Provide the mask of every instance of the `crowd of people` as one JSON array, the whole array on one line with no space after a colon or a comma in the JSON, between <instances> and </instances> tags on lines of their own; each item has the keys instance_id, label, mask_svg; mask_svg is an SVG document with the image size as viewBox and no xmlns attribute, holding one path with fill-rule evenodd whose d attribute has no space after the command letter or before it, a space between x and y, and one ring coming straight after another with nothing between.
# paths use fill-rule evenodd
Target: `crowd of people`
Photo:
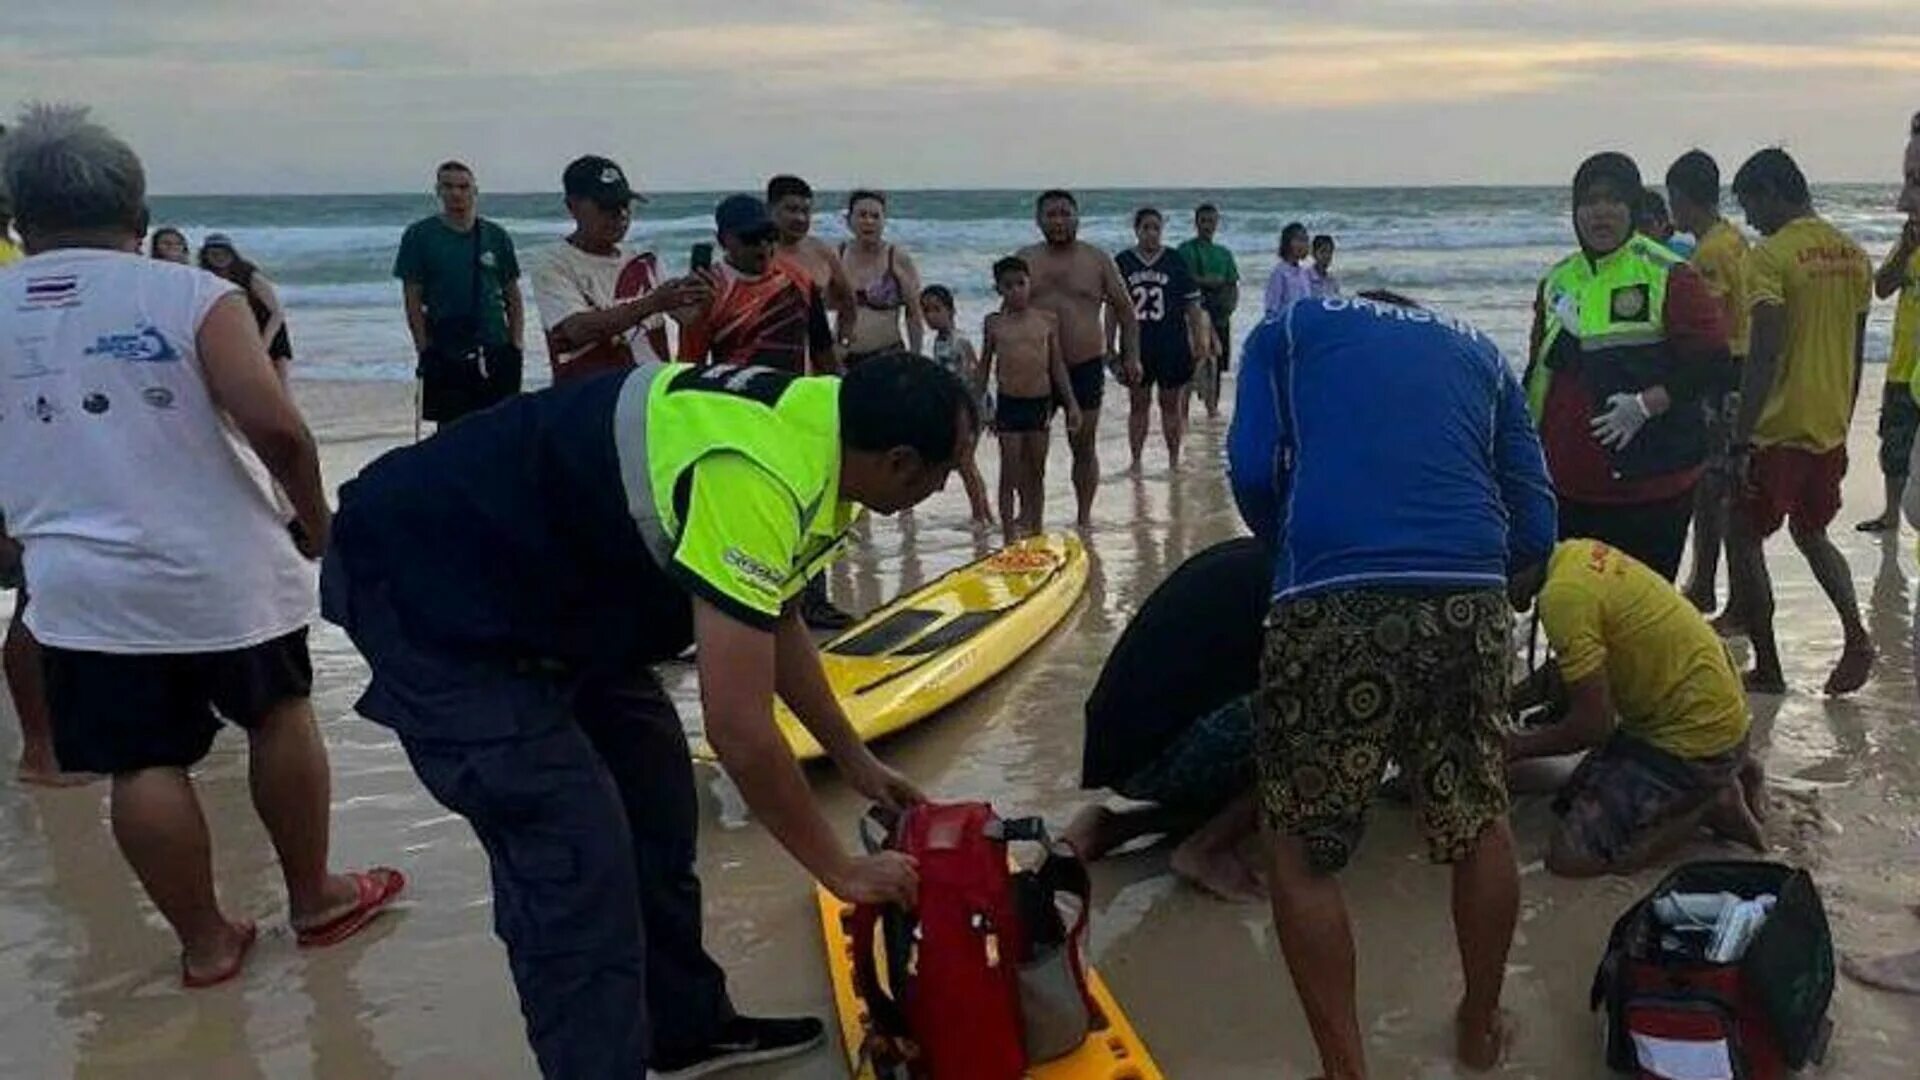
<instances>
[{"instance_id":1,"label":"crowd of people","mask_svg":"<svg viewBox=\"0 0 1920 1080\"><path fill-rule=\"evenodd\" d=\"M1151 831L1181 836L1171 867L1198 887L1229 900L1270 896L1276 930L1328 1078L1367 1075L1356 1000L1353 932L1335 874L1350 860L1385 773L1412 803L1432 859L1453 868L1453 914L1466 987L1457 1012L1457 1057L1473 1069L1495 1064L1512 1035L1499 1001L1519 895L1507 806L1518 763L1583 754L1556 794L1545 867L1567 878L1631 872L1660 862L1703 834L1765 852L1765 775L1753 753L1748 693L1785 693L1763 540L1785 525L1841 619L1845 645L1823 689L1833 696L1860 690L1876 663L1845 560L1826 533L1838 511L1872 292L1902 294L1880 428L1889 498L1920 526L1908 414L1920 285L1920 115L1909 132L1899 206L1908 224L1877 275L1860 247L1818 215L1799 165L1779 148L1751 155L1731 184L1757 242L1722 218L1718 164L1698 150L1675 161L1665 180L1691 259L1678 255L1633 160L1619 152L1594 155L1574 174L1571 203L1579 249L1548 271L1537 292L1526 374L1519 380L1477 329L1387 291L1324 300L1292 295L1297 266L1275 270L1277 307L1246 341L1229 446L1233 492L1253 537L1201 553L1166 580L1122 636L1088 703L1083 781L1146 804L1123 811L1091 805L1066 834L1090 858ZM1848 964L1856 979L1885 988L1920 993L1920 952ZM1513 684L1512 611L1533 609L1552 659ZM1172 681L1138 662L1200 637L1210 646ZM1717 627L1707 621L1723 528L1733 582ZM1721 635L1750 638L1755 665L1742 677ZM1269 575L1272 607L1240 603L1262 569ZM1690 525L1696 545L1695 581L1676 589ZM1898 518L1882 513L1862 527L1896 530Z\"/></svg>"},{"instance_id":2,"label":"crowd of people","mask_svg":"<svg viewBox=\"0 0 1920 1080\"><path fill-rule=\"evenodd\" d=\"M317 614L345 629L371 671L357 711L393 732L423 787L472 826L490 862L495 910L535 1056L547 1076L690 1076L806 1051L826 1037L818 1020L742 1016L703 941L694 775L681 723L653 668L693 650L708 740L757 819L809 874L849 901L911 901L918 872L905 856L852 854L820 809L771 718L778 696L863 797L896 807L922 795L857 739L826 681L810 630L852 621L825 597L823 570L851 544L861 514L908 511L960 473L975 522L995 520L973 448L989 428L1000 444L998 520L1009 541L1041 531L1051 419L1063 413L1079 526L1093 525L1099 420L1109 380L1127 388L1132 466L1138 470L1156 405L1170 465L1178 466L1192 396L1216 413L1240 280L1213 204L1195 208L1193 238L1169 248L1159 208L1134 214L1135 246L1113 255L1081 240L1076 196L1056 188L1034 200L1038 240L990 267L999 302L973 346L948 285L924 281L910 252L886 238L887 196L864 189L847 198L845 244L812 236L814 190L788 174L715 205L713 235L678 278L629 236L640 195L616 161L585 155L561 173L571 233L529 261L553 387L523 393L524 309L512 237L479 214L474 170L450 160L435 172L441 212L407 228L394 263L433 435L382 455L327 501L316 446L287 389L285 318L269 282L218 233L190 267L185 235L149 226L140 158L79 108L33 106L0 146L0 177L29 257L0 274L0 367L23 384L30 423L0 423L0 504L22 591L5 651L28 780L110 778L113 838L179 941L181 983L207 987L241 975L258 930L221 907L191 772L225 720L245 730L255 806L284 871L290 922L302 948L336 945L368 926L407 885L396 868L331 869L327 758L312 713L307 628ZM1839 615L1845 639L1825 691L1858 691L1876 663L1845 560L1831 540L1873 293L1901 296L1881 427L1887 506L1862 528L1898 529L1897 503L1920 525L1911 382L1920 338L1920 117L1906 146L1903 237L1880 267L1818 213L1797 162L1777 148L1753 154L1730 184L1757 242L1722 217L1719 166L1697 150L1672 163L1659 211L1631 157L1598 153L1574 173L1570 203L1577 248L1540 280L1523 375L1475 327L1391 291L1342 294L1331 239L1288 224L1262 318L1245 339L1227 448L1233 494L1251 536L1201 554L1166 580L1122 635L1088 705L1084 782L1146 804L1079 815L1066 835L1090 859L1146 833L1176 833L1175 873L1225 899L1266 898L1328 1077L1365 1076L1351 925L1338 882L1391 767L1436 861L1450 865L1464 988L1455 1031L1462 1063L1490 1068L1512 1035L1499 1003L1519 904L1508 769L1531 758L1586 755L1559 792L1546 866L1566 877L1631 872L1705 833L1763 850L1766 804L1746 694L1785 692L1764 540L1785 526ZM1554 659L1515 685L1512 613L1532 608ZM1878 967L1883 984L1920 988L1910 956ZM1722 637L1750 639L1754 666L1740 674ZM1676 586L1691 531L1692 580Z\"/></svg>"}]
</instances>

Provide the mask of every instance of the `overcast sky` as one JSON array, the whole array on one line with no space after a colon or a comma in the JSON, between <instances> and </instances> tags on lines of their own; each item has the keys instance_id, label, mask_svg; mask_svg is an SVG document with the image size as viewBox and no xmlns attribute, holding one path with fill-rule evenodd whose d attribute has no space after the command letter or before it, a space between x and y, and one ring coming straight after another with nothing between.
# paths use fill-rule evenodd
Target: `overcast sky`
<instances>
[{"instance_id":1,"label":"overcast sky","mask_svg":"<svg viewBox=\"0 0 1920 1080\"><path fill-rule=\"evenodd\" d=\"M581 152L609 153L653 190L735 188L794 170L825 186L1261 185L1563 182L1586 151L1626 148L1653 173L1677 152L1701 144L1731 162L1763 143L1786 144L1820 180L1895 180L1907 119L1920 105L1920 2L1891 0L623 0L10 0L0 23L0 106L32 98L86 101L140 149L157 192L316 192L420 190L440 158L468 158L490 190L555 190L563 163Z\"/></svg>"}]
</instances>

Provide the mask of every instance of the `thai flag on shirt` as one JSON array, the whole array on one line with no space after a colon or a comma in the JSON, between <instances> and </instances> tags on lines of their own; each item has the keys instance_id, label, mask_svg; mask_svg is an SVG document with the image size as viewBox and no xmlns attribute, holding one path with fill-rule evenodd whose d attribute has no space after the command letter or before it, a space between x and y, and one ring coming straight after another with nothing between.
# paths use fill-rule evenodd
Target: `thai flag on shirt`
<instances>
[{"instance_id":1,"label":"thai flag on shirt","mask_svg":"<svg viewBox=\"0 0 1920 1080\"><path fill-rule=\"evenodd\" d=\"M28 278L25 289L25 301L28 306L62 306L77 299L79 279L74 274Z\"/></svg>"}]
</instances>

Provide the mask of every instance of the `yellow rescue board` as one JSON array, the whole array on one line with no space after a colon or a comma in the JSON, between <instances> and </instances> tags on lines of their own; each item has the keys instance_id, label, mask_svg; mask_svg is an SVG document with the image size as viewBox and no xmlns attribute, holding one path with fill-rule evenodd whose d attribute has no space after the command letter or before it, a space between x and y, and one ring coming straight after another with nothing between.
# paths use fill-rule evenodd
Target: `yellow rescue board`
<instances>
[{"instance_id":1,"label":"yellow rescue board","mask_svg":"<svg viewBox=\"0 0 1920 1080\"><path fill-rule=\"evenodd\" d=\"M1026 539L951 572L880 609L821 646L823 669L856 731L864 742L895 733L958 701L1012 665L1057 626L1079 600L1088 576L1087 553L1076 535L1054 533ZM825 756L819 745L782 703L776 702L776 719L796 758L810 760ZM712 750L702 738L694 746L695 758L713 761Z\"/></svg>"},{"instance_id":2,"label":"yellow rescue board","mask_svg":"<svg viewBox=\"0 0 1920 1080\"><path fill-rule=\"evenodd\" d=\"M1088 984L1104 1022L1071 1054L1029 1069L1030 1080L1164 1080L1164 1076L1097 972L1088 969ZM852 944L844 929L843 915L849 908L823 887L816 886L829 970L841 1032L853 1080L878 1080L869 1064L862 1060L860 1049L865 1038L866 1018L864 1007L854 991L852 971Z\"/></svg>"}]
</instances>

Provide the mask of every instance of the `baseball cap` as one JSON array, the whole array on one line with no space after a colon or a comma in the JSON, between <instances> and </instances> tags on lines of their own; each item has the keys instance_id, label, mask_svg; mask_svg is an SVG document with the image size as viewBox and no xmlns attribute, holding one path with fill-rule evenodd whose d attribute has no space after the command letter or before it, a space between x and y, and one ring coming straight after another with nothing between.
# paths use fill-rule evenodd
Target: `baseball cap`
<instances>
[{"instance_id":1,"label":"baseball cap","mask_svg":"<svg viewBox=\"0 0 1920 1080\"><path fill-rule=\"evenodd\" d=\"M760 232L771 232L775 226L766 204L759 198L745 194L730 196L719 203L715 211L715 220L717 233L748 237Z\"/></svg>"},{"instance_id":2,"label":"baseball cap","mask_svg":"<svg viewBox=\"0 0 1920 1080\"><path fill-rule=\"evenodd\" d=\"M211 233L203 240L202 248L224 248L228 250L236 250L232 240L224 233Z\"/></svg>"},{"instance_id":3,"label":"baseball cap","mask_svg":"<svg viewBox=\"0 0 1920 1080\"><path fill-rule=\"evenodd\" d=\"M565 195L570 198L585 198L603 206L613 205L623 202L646 202L645 198L633 191L625 174L618 164L607 158L595 155L586 155L576 159L567 166L563 174L563 187Z\"/></svg>"}]
</instances>

